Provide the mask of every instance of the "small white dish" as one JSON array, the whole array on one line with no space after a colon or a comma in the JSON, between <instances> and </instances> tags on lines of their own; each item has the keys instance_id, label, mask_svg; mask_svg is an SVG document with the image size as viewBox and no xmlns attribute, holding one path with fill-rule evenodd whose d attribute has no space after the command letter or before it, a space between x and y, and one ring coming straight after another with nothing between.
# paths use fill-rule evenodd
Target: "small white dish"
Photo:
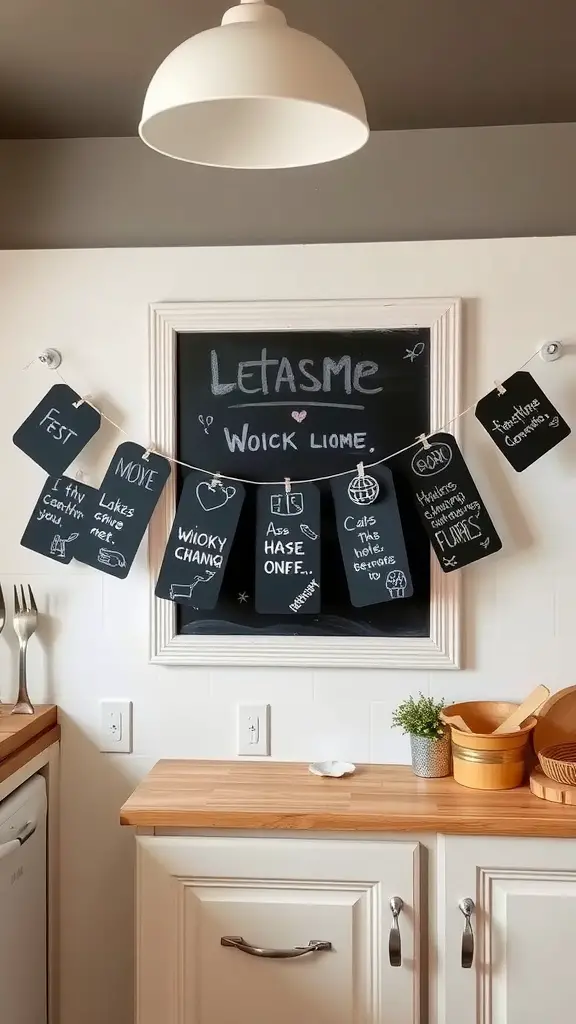
<instances>
[{"instance_id":1,"label":"small white dish","mask_svg":"<svg viewBox=\"0 0 576 1024\"><path fill-rule=\"evenodd\" d=\"M309 771L313 774L319 776L338 778L355 773L356 767L353 763L337 761L331 761L326 761L313 763L309 765Z\"/></svg>"}]
</instances>

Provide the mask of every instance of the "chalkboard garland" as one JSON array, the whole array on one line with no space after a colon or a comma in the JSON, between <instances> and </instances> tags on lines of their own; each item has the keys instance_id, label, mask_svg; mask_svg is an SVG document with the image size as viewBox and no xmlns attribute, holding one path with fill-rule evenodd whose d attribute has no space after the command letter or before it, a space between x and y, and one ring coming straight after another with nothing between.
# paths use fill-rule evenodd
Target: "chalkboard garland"
<instances>
[{"instance_id":1,"label":"chalkboard garland","mask_svg":"<svg viewBox=\"0 0 576 1024\"><path fill-rule=\"evenodd\" d=\"M426 439L415 452L409 452L406 458L409 469L409 482L415 496L418 510L434 551L444 572L451 572L500 550L502 544L466 464L455 438L447 433L439 432Z\"/></svg>"},{"instance_id":2,"label":"chalkboard garland","mask_svg":"<svg viewBox=\"0 0 576 1024\"><path fill-rule=\"evenodd\" d=\"M151 452L132 442L125 442L118 447L105 474L93 508L84 523L75 553L76 559L103 572L123 579L127 576L155 507L171 472L170 461L159 455Z\"/></svg>"},{"instance_id":3,"label":"chalkboard garland","mask_svg":"<svg viewBox=\"0 0 576 1024\"><path fill-rule=\"evenodd\" d=\"M255 607L258 612L266 614L317 614L321 607L320 568L320 491L314 484L304 484L293 487L288 483L284 488L264 486L258 488L257 501L255 596Z\"/></svg>"},{"instance_id":4,"label":"chalkboard garland","mask_svg":"<svg viewBox=\"0 0 576 1024\"><path fill-rule=\"evenodd\" d=\"M245 494L243 486L212 478L204 474L192 472L186 477L155 590L156 596L200 609L212 609L216 605Z\"/></svg>"},{"instance_id":5,"label":"chalkboard garland","mask_svg":"<svg viewBox=\"0 0 576 1024\"><path fill-rule=\"evenodd\" d=\"M450 573L501 549L502 543L453 435L442 430L412 442L415 423L429 418L429 332L417 330L406 348L406 331L388 331L388 360L380 362L380 332L364 332L361 360L349 354L347 332L294 332L289 344L286 332L248 336L240 359L235 335L222 335L219 349L209 336L209 373L195 362L207 354L197 343L188 352L187 379L200 389L193 402L180 402L180 432L222 469L210 473L127 440L118 447L98 489L63 474L99 428L102 414L64 382L53 386L14 434L14 444L49 473L22 537L21 545L67 565L73 558L123 580L128 574L146 529L175 462L188 469L154 593L195 611L216 608L236 532L252 562L255 612L280 617L279 634L305 635L330 628L326 635L379 635L369 617L348 619L322 603L322 580L337 581L341 593L345 577L352 607L359 609L409 599L417 606L422 588L421 565L411 574L403 521L414 544L418 515L443 571ZM517 473L525 470L571 433L570 427L533 378L523 367L477 401L475 416ZM227 594L223 625L235 633L274 633L277 629L225 621L230 604ZM311 478L272 484L261 482L263 475L275 476L280 466ZM233 566L238 605L249 605L251 585ZM326 577L321 552L326 534L332 546L338 538L342 562L330 558ZM343 454L376 457L349 473L341 469ZM245 483L254 483L256 499L245 503ZM399 450L379 457L390 436ZM251 543L246 545L246 511L254 529ZM326 517L326 500L332 493L334 516ZM310 616L311 628L297 625L299 616Z\"/></svg>"},{"instance_id":6,"label":"chalkboard garland","mask_svg":"<svg viewBox=\"0 0 576 1024\"><path fill-rule=\"evenodd\" d=\"M13 435L13 442L51 476L59 476L66 470L100 427L101 417L98 411L83 401L82 397L65 384L58 384L53 386L37 406Z\"/></svg>"},{"instance_id":7,"label":"chalkboard garland","mask_svg":"<svg viewBox=\"0 0 576 1024\"><path fill-rule=\"evenodd\" d=\"M54 560L67 564L71 563L85 520L96 501L98 490L74 479L65 476L61 477L49 477L46 481L21 540L21 545Z\"/></svg>"},{"instance_id":8,"label":"chalkboard garland","mask_svg":"<svg viewBox=\"0 0 576 1024\"><path fill-rule=\"evenodd\" d=\"M360 465L358 472L330 481L335 505L338 535L352 604L357 608L412 596L413 588L392 474L386 466L372 468L368 476Z\"/></svg>"},{"instance_id":9,"label":"chalkboard garland","mask_svg":"<svg viewBox=\"0 0 576 1024\"><path fill-rule=\"evenodd\" d=\"M479 401L475 411L476 417L515 470L520 473L572 433L569 427L528 371L518 371Z\"/></svg>"}]
</instances>

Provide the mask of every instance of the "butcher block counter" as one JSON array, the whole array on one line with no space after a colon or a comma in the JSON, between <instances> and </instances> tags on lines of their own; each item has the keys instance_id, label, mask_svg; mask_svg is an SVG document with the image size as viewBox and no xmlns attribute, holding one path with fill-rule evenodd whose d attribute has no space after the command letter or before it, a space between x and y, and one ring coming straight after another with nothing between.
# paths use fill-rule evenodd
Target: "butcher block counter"
<instances>
[{"instance_id":1,"label":"butcher block counter","mask_svg":"<svg viewBox=\"0 0 576 1024\"><path fill-rule=\"evenodd\" d=\"M355 774L338 780L311 775L306 764L274 762L160 760L121 808L121 824L144 829L203 829L279 830L400 833L405 832L432 832L447 835L475 835L576 838L576 807L549 803L532 795L527 787L497 792L477 791L461 787L451 778L428 780L417 778L407 766L359 765Z\"/></svg>"},{"instance_id":2,"label":"butcher block counter","mask_svg":"<svg viewBox=\"0 0 576 1024\"><path fill-rule=\"evenodd\" d=\"M60 737L60 729L57 718L57 707L53 705L38 705L33 715L10 715L11 704L0 704L0 782L2 782L47 748L58 741Z\"/></svg>"}]
</instances>

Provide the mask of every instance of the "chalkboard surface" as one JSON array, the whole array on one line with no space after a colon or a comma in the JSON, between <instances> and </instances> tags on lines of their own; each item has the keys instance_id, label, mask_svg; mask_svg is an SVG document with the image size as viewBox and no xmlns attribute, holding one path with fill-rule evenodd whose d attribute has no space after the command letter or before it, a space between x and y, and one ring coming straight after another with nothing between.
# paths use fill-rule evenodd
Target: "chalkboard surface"
<instances>
[{"instance_id":1,"label":"chalkboard surface","mask_svg":"<svg viewBox=\"0 0 576 1024\"><path fill-rule=\"evenodd\" d=\"M357 608L412 596L413 591L410 572L392 474L386 466L379 466L361 474L355 473L334 479L331 483L335 504L338 534L352 603Z\"/></svg>"},{"instance_id":2,"label":"chalkboard surface","mask_svg":"<svg viewBox=\"0 0 576 1024\"><path fill-rule=\"evenodd\" d=\"M516 471L521 472L531 465L570 434L570 428L549 400L530 373L526 371L518 371L500 385L503 390L494 389L477 403L475 416L485 428L494 442Z\"/></svg>"},{"instance_id":3,"label":"chalkboard surface","mask_svg":"<svg viewBox=\"0 0 576 1024\"><path fill-rule=\"evenodd\" d=\"M51 476L60 476L77 456L100 427L101 418L99 412L81 400L80 396L67 385L59 384L53 386L12 437L14 444L36 462Z\"/></svg>"},{"instance_id":4,"label":"chalkboard surface","mask_svg":"<svg viewBox=\"0 0 576 1024\"><path fill-rule=\"evenodd\" d=\"M498 551L502 544L454 437L447 433L439 432L430 437L428 442L404 456L404 460L409 466L409 478L423 524L444 572L451 572Z\"/></svg>"},{"instance_id":5,"label":"chalkboard surface","mask_svg":"<svg viewBox=\"0 0 576 1024\"><path fill-rule=\"evenodd\" d=\"M265 614L317 614L321 611L320 570L320 535L321 531L320 510L320 492L314 484L302 484L288 490L284 487L259 487L257 493L255 604L257 612Z\"/></svg>"},{"instance_id":6,"label":"chalkboard surface","mask_svg":"<svg viewBox=\"0 0 576 1024\"><path fill-rule=\"evenodd\" d=\"M219 482L204 474L192 472L186 478L165 553L155 592L158 597L190 605L196 609L212 609L216 605L244 497L244 486L226 481Z\"/></svg>"},{"instance_id":7,"label":"chalkboard surface","mask_svg":"<svg viewBox=\"0 0 576 1024\"><path fill-rule=\"evenodd\" d=\"M80 561L113 576L124 579L128 574L147 526L164 487L170 474L170 463L163 457L153 453L148 454L144 448L132 442L125 442L118 447L106 472L91 513L85 520L74 556Z\"/></svg>"},{"instance_id":8,"label":"chalkboard surface","mask_svg":"<svg viewBox=\"0 0 576 1024\"><path fill-rule=\"evenodd\" d=\"M430 332L426 329L401 329L389 331L300 331L179 334L177 344L177 458L202 468L259 482L306 479L341 472L353 472L359 461L367 463L386 457L429 429L430 361ZM285 614L260 611L256 604L256 521L257 487L248 487L217 605L210 614L179 604L178 630L190 634L369 636L428 636L430 603L430 548L407 483L406 468L394 459L392 466L414 588L413 597L357 608L352 606L338 538L334 505L329 480L318 484L320 492L321 548L320 610L312 615L302 608ZM180 488L188 471L183 470Z\"/></svg>"},{"instance_id":9,"label":"chalkboard surface","mask_svg":"<svg viewBox=\"0 0 576 1024\"><path fill-rule=\"evenodd\" d=\"M57 561L67 564L71 562L85 521L91 512L98 494L98 490L71 478L63 477L49 477L46 481L21 540L21 545Z\"/></svg>"}]
</instances>

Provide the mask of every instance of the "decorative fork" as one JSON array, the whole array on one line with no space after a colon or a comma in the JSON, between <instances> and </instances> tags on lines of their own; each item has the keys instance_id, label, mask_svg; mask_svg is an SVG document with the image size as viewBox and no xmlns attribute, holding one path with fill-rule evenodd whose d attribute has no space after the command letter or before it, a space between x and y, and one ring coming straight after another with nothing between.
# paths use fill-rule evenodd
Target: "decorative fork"
<instances>
[{"instance_id":1,"label":"decorative fork","mask_svg":"<svg viewBox=\"0 0 576 1024\"><path fill-rule=\"evenodd\" d=\"M5 605L4 598L1 586L0 587L0 634L1 634L5 624ZM0 700L0 704L2 704L1 698Z\"/></svg>"},{"instance_id":2,"label":"decorative fork","mask_svg":"<svg viewBox=\"0 0 576 1024\"><path fill-rule=\"evenodd\" d=\"M36 604L30 587L28 584L28 598L26 598L24 587L20 586L21 596L19 597L16 585L14 585L14 628L19 641L19 685L16 703L12 709L11 714L34 714L34 708L28 696L26 670L26 657L28 641L36 630L38 622L38 614Z\"/></svg>"}]
</instances>

